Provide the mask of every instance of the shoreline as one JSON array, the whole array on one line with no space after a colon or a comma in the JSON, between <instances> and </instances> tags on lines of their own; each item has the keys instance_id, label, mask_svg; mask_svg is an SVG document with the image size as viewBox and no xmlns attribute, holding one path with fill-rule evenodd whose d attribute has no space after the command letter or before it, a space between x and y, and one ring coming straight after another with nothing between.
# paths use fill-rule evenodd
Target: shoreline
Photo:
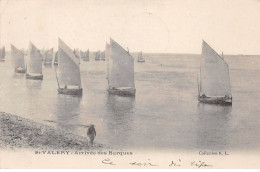
<instances>
[{"instance_id":1,"label":"shoreline","mask_svg":"<svg viewBox=\"0 0 260 172\"><path fill-rule=\"evenodd\" d=\"M11 149L11 150L19 148L34 149L51 149L74 150L89 150L102 149L105 147L101 144L95 143L92 146L89 142L87 138L73 134L57 128L39 123L28 119L11 114L10 113L0 112L0 149Z\"/></svg>"}]
</instances>

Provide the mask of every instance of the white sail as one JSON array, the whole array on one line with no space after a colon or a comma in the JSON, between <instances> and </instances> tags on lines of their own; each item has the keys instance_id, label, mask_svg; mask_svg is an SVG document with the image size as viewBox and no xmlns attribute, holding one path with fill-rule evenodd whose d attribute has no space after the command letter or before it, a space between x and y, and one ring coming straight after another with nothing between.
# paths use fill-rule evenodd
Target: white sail
<instances>
[{"instance_id":1,"label":"white sail","mask_svg":"<svg viewBox=\"0 0 260 172\"><path fill-rule=\"evenodd\" d=\"M15 67L19 67L25 69L24 54L23 52L18 49L13 45L11 43L11 55L14 60L14 63Z\"/></svg>"},{"instance_id":2,"label":"white sail","mask_svg":"<svg viewBox=\"0 0 260 172\"><path fill-rule=\"evenodd\" d=\"M27 66L27 74L38 74L42 73L42 56L39 50L30 42L29 45L28 53Z\"/></svg>"},{"instance_id":3,"label":"white sail","mask_svg":"<svg viewBox=\"0 0 260 172\"><path fill-rule=\"evenodd\" d=\"M223 96L227 95L227 96L231 95L231 90L229 74L229 69L228 65L221 56L214 51L205 41L203 41L202 50L201 64L200 75L200 94L204 94L209 97L214 97Z\"/></svg>"},{"instance_id":4,"label":"white sail","mask_svg":"<svg viewBox=\"0 0 260 172\"><path fill-rule=\"evenodd\" d=\"M105 60L105 52L103 50L100 54L100 58L101 60Z\"/></svg>"},{"instance_id":5,"label":"white sail","mask_svg":"<svg viewBox=\"0 0 260 172\"><path fill-rule=\"evenodd\" d=\"M5 47L3 46L0 50L0 60L4 60L5 58Z\"/></svg>"},{"instance_id":6,"label":"white sail","mask_svg":"<svg viewBox=\"0 0 260 172\"><path fill-rule=\"evenodd\" d=\"M59 65L58 66L58 76L59 84L62 86L66 86L64 85L71 86L77 86L81 87L80 70L79 62L79 58L76 57L71 49L60 39L59 39L58 58Z\"/></svg>"},{"instance_id":7,"label":"white sail","mask_svg":"<svg viewBox=\"0 0 260 172\"><path fill-rule=\"evenodd\" d=\"M52 63L53 57L53 48L49 50L46 50L45 53L45 63Z\"/></svg>"},{"instance_id":8,"label":"white sail","mask_svg":"<svg viewBox=\"0 0 260 172\"><path fill-rule=\"evenodd\" d=\"M132 56L117 43L114 40L110 39L110 51L108 52L109 56L108 61L108 67L109 67L108 71L109 87L111 88L115 88L126 87L135 88L134 77L134 60Z\"/></svg>"},{"instance_id":9,"label":"white sail","mask_svg":"<svg viewBox=\"0 0 260 172\"><path fill-rule=\"evenodd\" d=\"M97 51L95 54L95 60L100 60L100 51Z\"/></svg>"}]
</instances>

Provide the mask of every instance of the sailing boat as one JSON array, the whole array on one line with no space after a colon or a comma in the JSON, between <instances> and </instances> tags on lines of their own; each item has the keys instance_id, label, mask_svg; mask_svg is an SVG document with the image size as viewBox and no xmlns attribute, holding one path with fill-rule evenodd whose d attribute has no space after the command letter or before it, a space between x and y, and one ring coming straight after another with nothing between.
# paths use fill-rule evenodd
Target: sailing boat
<instances>
[{"instance_id":1,"label":"sailing boat","mask_svg":"<svg viewBox=\"0 0 260 172\"><path fill-rule=\"evenodd\" d=\"M87 50L86 53L86 61L89 61L90 58L88 57L90 57L89 52L89 50Z\"/></svg>"},{"instance_id":2,"label":"sailing boat","mask_svg":"<svg viewBox=\"0 0 260 172\"><path fill-rule=\"evenodd\" d=\"M5 46L3 46L0 50L0 61L5 61Z\"/></svg>"},{"instance_id":3,"label":"sailing boat","mask_svg":"<svg viewBox=\"0 0 260 172\"><path fill-rule=\"evenodd\" d=\"M100 59L103 61L105 61L105 52L103 50L100 55Z\"/></svg>"},{"instance_id":4,"label":"sailing boat","mask_svg":"<svg viewBox=\"0 0 260 172\"><path fill-rule=\"evenodd\" d=\"M16 73L25 73L26 69L25 70L24 54L23 52L18 49L13 45L11 43L11 56L14 58L15 70Z\"/></svg>"},{"instance_id":5,"label":"sailing boat","mask_svg":"<svg viewBox=\"0 0 260 172\"><path fill-rule=\"evenodd\" d=\"M81 50L80 51L80 55L83 61L89 61L89 50L88 50L85 52Z\"/></svg>"},{"instance_id":6,"label":"sailing boat","mask_svg":"<svg viewBox=\"0 0 260 172\"><path fill-rule=\"evenodd\" d=\"M52 65L58 65L58 50L55 54L55 55L52 61Z\"/></svg>"},{"instance_id":7,"label":"sailing boat","mask_svg":"<svg viewBox=\"0 0 260 172\"><path fill-rule=\"evenodd\" d=\"M43 79L42 68L42 56L39 50L30 42L29 45L28 54L28 58L26 66L26 79L42 80Z\"/></svg>"},{"instance_id":8,"label":"sailing boat","mask_svg":"<svg viewBox=\"0 0 260 172\"><path fill-rule=\"evenodd\" d=\"M142 51L138 53L138 57L137 62L145 62L145 60L144 60L142 55Z\"/></svg>"},{"instance_id":9,"label":"sailing boat","mask_svg":"<svg viewBox=\"0 0 260 172\"><path fill-rule=\"evenodd\" d=\"M59 38L58 58L59 63L58 68L58 73L56 74L57 78L58 86L58 90L59 94L78 95L82 95L81 81L80 74L80 59L76 57L72 50Z\"/></svg>"},{"instance_id":10,"label":"sailing boat","mask_svg":"<svg viewBox=\"0 0 260 172\"><path fill-rule=\"evenodd\" d=\"M82 61L85 57L85 54L81 49L80 52L80 56L82 59Z\"/></svg>"},{"instance_id":11,"label":"sailing boat","mask_svg":"<svg viewBox=\"0 0 260 172\"><path fill-rule=\"evenodd\" d=\"M44 48L40 50L41 58L42 56L42 61L44 61L45 57L45 49Z\"/></svg>"},{"instance_id":12,"label":"sailing boat","mask_svg":"<svg viewBox=\"0 0 260 172\"><path fill-rule=\"evenodd\" d=\"M220 55L218 54L203 40L202 47L201 66L199 75L200 79L198 79L198 99L200 102L212 104L231 105L232 105L232 99L230 81L229 73L229 69L228 65Z\"/></svg>"},{"instance_id":13,"label":"sailing boat","mask_svg":"<svg viewBox=\"0 0 260 172\"><path fill-rule=\"evenodd\" d=\"M49 50L46 50L44 54L45 58L44 65L51 65L52 64L53 56L53 48Z\"/></svg>"},{"instance_id":14,"label":"sailing boat","mask_svg":"<svg viewBox=\"0 0 260 172\"><path fill-rule=\"evenodd\" d=\"M76 56L79 60L81 56L80 53L78 49L74 49L74 51L73 52L75 56Z\"/></svg>"},{"instance_id":15,"label":"sailing boat","mask_svg":"<svg viewBox=\"0 0 260 172\"><path fill-rule=\"evenodd\" d=\"M110 94L129 95L135 95L136 89L135 90L134 73L134 60L132 56L116 42L112 39L110 39L110 45L107 44L106 48L107 64L108 69L107 74L108 84L109 86L108 91Z\"/></svg>"},{"instance_id":16,"label":"sailing boat","mask_svg":"<svg viewBox=\"0 0 260 172\"><path fill-rule=\"evenodd\" d=\"M97 51L95 54L95 60L99 61L100 59L100 51Z\"/></svg>"}]
</instances>

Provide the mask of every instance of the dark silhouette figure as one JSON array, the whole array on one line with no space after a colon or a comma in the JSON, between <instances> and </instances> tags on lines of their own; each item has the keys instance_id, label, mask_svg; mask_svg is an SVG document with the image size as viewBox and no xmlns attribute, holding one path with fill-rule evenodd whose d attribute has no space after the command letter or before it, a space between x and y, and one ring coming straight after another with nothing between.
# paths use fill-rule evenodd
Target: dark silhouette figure
<instances>
[{"instance_id":1,"label":"dark silhouette figure","mask_svg":"<svg viewBox=\"0 0 260 172\"><path fill-rule=\"evenodd\" d=\"M89 137L89 141L91 145L93 145L93 141L94 141L96 135L96 131L95 130L94 125L90 125L87 132L87 136Z\"/></svg>"}]
</instances>

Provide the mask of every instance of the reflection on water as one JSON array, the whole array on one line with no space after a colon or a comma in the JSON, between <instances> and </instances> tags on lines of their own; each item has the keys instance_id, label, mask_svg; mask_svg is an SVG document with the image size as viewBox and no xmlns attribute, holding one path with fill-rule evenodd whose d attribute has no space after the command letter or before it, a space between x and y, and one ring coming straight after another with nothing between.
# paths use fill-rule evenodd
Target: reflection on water
<instances>
[{"instance_id":1,"label":"reflection on water","mask_svg":"<svg viewBox=\"0 0 260 172\"><path fill-rule=\"evenodd\" d=\"M13 76L13 78L16 79L23 79L23 76L24 78L26 74L24 73L15 73L14 71Z\"/></svg>"},{"instance_id":2,"label":"reflection on water","mask_svg":"<svg viewBox=\"0 0 260 172\"><path fill-rule=\"evenodd\" d=\"M197 148L202 149L217 149L222 150L220 149L228 148L229 144L229 121L231 117L232 106L227 106L213 105L201 103L198 103L198 117L196 121L197 128Z\"/></svg>"},{"instance_id":3,"label":"reflection on water","mask_svg":"<svg viewBox=\"0 0 260 172\"><path fill-rule=\"evenodd\" d=\"M103 121L105 126L105 130L106 134L105 135L110 145L116 145L120 146L125 145L131 145L132 140L132 136L131 136L133 128L133 119L135 103L135 97L129 96L120 96L116 95L108 94L106 105L106 112L104 116L103 117Z\"/></svg>"},{"instance_id":4,"label":"reflection on water","mask_svg":"<svg viewBox=\"0 0 260 172\"><path fill-rule=\"evenodd\" d=\"M25 74L15 74L13 65L10 56L6 55L6 61L0 64L0 111L11 113L42 123L60 128L79 135L86 137L86 129L78 126L94 124L97 132L96 142L116 147L129 148L148 148L159 149L163 148L186 149L221 149L232 148L237 149L260 148L260 69L260 58L256 56L240 57L225 57L225 61L229 62L233 101L233 106L217 106L198 103L197 96L197 84L196 73L199 68L199 55L149 54L144 54L146 62L141 64L135 62L135 75L136 93L135 97L125 97L114 95L109 95L107 91L106 68L106 61L96 61L92 59L88 62L81 61L81 73L83 93L82 97L74 97L66 95L59 95L57 91L57 82L55 74L55 67L43 66L43 80L29 80L25 78Z\"/></svg>"},{"instance_id":5,"label":"reflection on water","mask_svg":"<svg viewBox=\"0 0 260 172\"><path fill-rule=\"evenodd\" d=\"M34 94L31 92L38 90L42 89L41 88L42 82L42 80L36 80L26 79L26 86L29 94Z\"/></svg>"},{"instance_id":6,"label":"reflection on water","mask_svg":"<svg viewBox=\"0 0 260 172\"><path fill-rule=\"evenodd\" d=\"M71 132L76 132L76 131L78 128L75 124L79 123L78 118L80 110L80 106L81 98L79 97L74 97L67 95L58 95L56 108L57 112L55 114L55 119L54 119L57 123L57 127L67 130Z\"/></svg>"},{"instance_id":7,"label":"reflection on water","mask_svg":"<svg viewBox=\"0 0 260 172\"><path fill-rule=\"evenodd\" d=\"M52 64L46 64L42 67L47 68L52 68Z\"/></svg>"}]
</instances>

